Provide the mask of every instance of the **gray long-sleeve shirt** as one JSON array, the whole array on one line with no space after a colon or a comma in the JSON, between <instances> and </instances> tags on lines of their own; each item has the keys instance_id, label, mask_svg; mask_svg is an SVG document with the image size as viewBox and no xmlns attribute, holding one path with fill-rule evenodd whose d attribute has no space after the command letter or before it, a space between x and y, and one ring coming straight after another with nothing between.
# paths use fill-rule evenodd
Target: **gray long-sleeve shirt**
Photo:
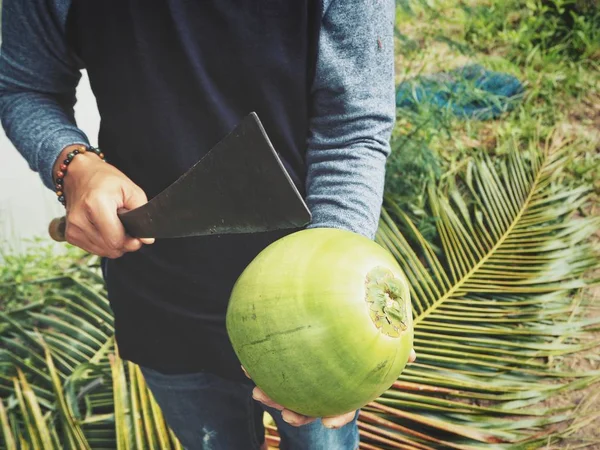
<instances>
[{"instance_id":1,"label":"gray long-sleeve shirt","mask_svg":"<svg viewBox=\"0 0 600 450\"><path fill-rule=\"evenodd\" d=\"M310 132L307 142L306 159L308 176L306 180L307 202L313 215L312 227L330 227L347 229L373 238L376 231L383 193L385 160L389 152L389 140L395 117L394 92L393 42L394 1L389 0L324 1L315 80L313 86L313 112L310 118ZM65 146L76 143L88 144L87 136L75 124L73 113L74 97L82 66L67 43L64 31L71 0L3 0L2 43L0 58L0 116L7 135L28 162L31 168L39 173L46 186L53 188L51 169L58 155Z\"/></svg>"}]
</instances>

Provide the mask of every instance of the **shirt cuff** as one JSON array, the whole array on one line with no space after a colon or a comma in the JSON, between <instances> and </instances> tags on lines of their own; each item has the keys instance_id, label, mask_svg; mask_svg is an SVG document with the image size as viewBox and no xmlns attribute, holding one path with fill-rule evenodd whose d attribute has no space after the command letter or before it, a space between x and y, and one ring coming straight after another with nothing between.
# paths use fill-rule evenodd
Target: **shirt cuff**
<instances>
[{"instance_id":1,"label":"shirt cuff","mask_svg":"<svg viewBox=\"0 0 600 450\"><path fill-rule=\"evenodd\" d=\"M89 146L89 141L84 133L74 128L63 129L57 130L43 140L40 146L38 154L39 155L37 168L44 185L54 191L53 168L58 157L65 147L76 144Z\"/></svg>"}]
</instances>

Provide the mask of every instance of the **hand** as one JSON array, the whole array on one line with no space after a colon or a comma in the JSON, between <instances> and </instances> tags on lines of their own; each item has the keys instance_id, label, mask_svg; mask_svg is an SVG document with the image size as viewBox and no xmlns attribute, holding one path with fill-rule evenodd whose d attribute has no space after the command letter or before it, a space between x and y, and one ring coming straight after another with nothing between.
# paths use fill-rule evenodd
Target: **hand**
<instances>
[{"instance_id":1,"label":"hand","mask_svg":"<svg viewBox=\"0 0 600 450\"><path fill-rule=\"evenodd\" d=\"M117 169L90 152L86 152L75 157L69 165L63 184L67 205L66 227L65 235L68 242L96 255L111 258L118 258L126 252L136 251L144 244L152 244L155 239L138 239L126 235L125 230L117 215L118 210L130 210L147 203L147 198L143 190ZM56 162L54 174L67 153L81 146L72 146L66 148Z\"/></svg>"},{"instance_id":2,"label":"hand","mask_svg":"<svg viewBox=\"0 0 600 450\"><path fill-rule=\"evenodd\" d=\"M258 401L268 406L281 411L282 417L284 421L293 426L303 426L318 419L315 417L311 417L300 414L287 409L272 400L259 388L255 387L253 391L253 398ZM335 429L340 428L352 421L354 419L356 411L354 411L341 415L322 418L322 423L326 428ZM413 363L416 359L416 354L414 350L411 350L408 363ZM243 367L241 367L248 378L251 378Z\"/></svg>"}]
</instances>

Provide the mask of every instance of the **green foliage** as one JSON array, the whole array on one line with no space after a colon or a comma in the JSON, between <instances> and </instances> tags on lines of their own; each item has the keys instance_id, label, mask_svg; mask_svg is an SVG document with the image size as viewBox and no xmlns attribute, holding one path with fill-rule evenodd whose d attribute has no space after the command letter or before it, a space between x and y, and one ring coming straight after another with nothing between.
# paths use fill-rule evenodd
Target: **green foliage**
<instances>
[{"instance_id":1,"label":"green foliage","mask_svg":"<svg viewBox=\"0 0 600 450\"><path fill-rule=\"evenodd\" d=\"M557 316L542 318L541 308L564 310L573 323L584 311L580 296L571 297L572 290L536 293L542 286L532 280L549 282L561 273L572 281L553 285L567 287L581 279L580 261L588 268L598 264L598 255L589 249L566 262L559 244L548 242L582 232L588 236L599 226L596 218L586 224L573 220L598 198L600 165L598 125L600 116L599 9L565 8L575 24L569 29L564 17L552 18L555 6L562 15L560 3L490 0L455 3L446 1L410 3L411 8L397 8L397 82L475 62L516 76L524 82L527 92L520 107L494 121L461 120L424 104L415 112L399 111L386 185L388 194L378 239L398 257L411 278L417 325L417 364L409 368L385 396L368 410L364 420L379 429L365 429L376 448L399 448L403 445L429 448L567 448L552 435L536 440L549 427L562 430L574 419L566 434L579 427L577 415L544 409L539 403L567 390L584 387L595 381L596 372L587 379L570 378L563 358L589 347L576 331L555 340L550 329L526 339L522 329L569 326ZM533 231L528 245L525 231L510 232L495 243L501 256L491 250L486 257L494 261L489 268L476 257L470 260L463 246L477 245L477 228L487 221L513 217L510 227L528 229L518 223L525 217L536 217L526 199L520 206L522 217L483 214L484 209L494 207L489 193L473 191L475 173L503 173L523 154L522 168L552 178L553 191L542 193L531 183L531 196L563 208L563 213L540 215L550 233L546 235ZM535 149L541 136L549 136L558 127L554 148L569 144L557 153L545 153L536 167ZM502 424L511 424L512 437L493 435ZM549 341L570 345L544 356ZM509 188L514 181L499 174L498 191ZM538 252L532 249L544 243L557 253ZM404 183L398 173L413 171L413 179ZM483 428L492 435L465 434ZM580 407L579 416L583 424L597 416L584 417ZM524 411L532 415L523 420L514 415ZM538 369L526 368L522 363L542 364ZM486 413L472 409L473 404L487 408ZM511 260L517 270L501 265ZM431 169L432 165L441 167L441 176ZM581 321L582 329L597 326ZM446 277L451 282L445 291L442 286ZM507 444L518 435L521 443ZM413 430L426 430L424 437ZM422 189L435 183L437 189ZM537 258L541 264L528 266ZM434 422L425 423L423 415ZM516 348L521 355L514 359Z\"/></svg>"},{"instance_id":2,"label":"green foliage","mask_svg":"<svg viewBox=\"0 0 600 450\"><path fill-rule=\"evenodd\" d=\"M431 241L436 237L435 218L429 215L426 210L427 194L427 186L433 180L439 179L441 171L437 157L426 145L423 141L407 139L397 139L392 143L393 153L389 160L386 181L388 197L392 198L409 216L426 239ZM409 229L403 229L403 232L409 233Z\"/></svg>"},{"instance_id":3,"label":"green foliage","mask_svg":"<svg viewBox=\"0 0 600 450\"><path fill-rule=\"evenodd\" d=\"M28 251L22 254L13 254L9 252L0 252L0 310L9 310L22 307L45 293L45 287L40 281L49 280L60 281L73 267L73 261L82 261L89 257L81 250L75 247L65 247L62 257L57 257L55 247L49 246L41 240L34 240ZM33 279L37 282L32 283Z\"/></svg>"},{"instance_id":4,"label":"green foliage","mask_svg":"<svg viewBox=\"0 0 600 450\"><path fill-rule=\"evenodd\" d=\"M57 258L41 248L30 255L14 256L9 260L16 266L23 266L34 260L42 267L36 274L21 282L24 288L31 287L26 305L0 314L0 399L1 449L11 450L18 449L61 450L108 449L129 450L148 448L181 449L180 444L166 425L159 408L148 390L138 366L120 359L114 340L114 323L103 282L94 258L80 259L81 253L73 251L63 257L64 275L52 278L57 269L52 264Z\"/></svg>"},{"instance_id":5,"label":"green foliage","mask_svg":"<svg viewBox=\"0 0 600 450\"><path fill-rule=\"evenodd\" d=\"M580 351L590 345L581 337L600 323L600 318L585 319L581 305L568 294L585 286L584 273L598 266L598 255L588 240L600 225L600 218L575 219L574 212L589 199L589 187L568 188L561 183L563 169L571 148L560 140L549 137L544 148L538 149L539 138L531 141L526 149L512 148L505 156L492 160L481 152L459 173L429 188L428 213L435 216L442 256L438 257L401 208L391 200L386 203L377 240L397 257L409 280L415 320L415 349L419 359L399 377L397 383L376 402L365 408L367 422L379 424L379 430L371 430L371 443L383 443L382 438L420 448L482 448L486 445L497 444L494 448L537 448L560 441L550 425L573 420L575 416L567 410L551 410L538 406L543 400L567 390L589 385L600 378L600 371L581 373L558 369L551 359ZM411 244L397 224L411 227L418 245ZM413 430L427 430L422 436Z\"/></svg>"},{"instance_id":6,"label":"green foliage","mask_svg":"<svg viewBox=\"0 0 600 450\"><path fill-rule=\"evenodd\" d=\"M416 111L398 110L396 127L392 141L393 152L388 165L386 192L395 198L416 224L418 229L428 240L436 235L431 226L435 220L422 213L427 194L422 188L425 178L434 181L460 169L477 150L486 150L491 156L504 154L507 148L522 147L537 135L546 134L559 123L566 136L576 139L565 168L566 182L577 184L596 184L596 192L600 192L600 186L594 176L600 168L600 156L596 150L600 138L597 133L600 122L600 26L576 28L565 34L564 18L546 19L537 13L543 9L545 15L568 14L575 24L597 22L600 17L598 3L578 6L557 1L531 2L512 0L463 1L459 4L445 0L431 1L409 1L398 4L396 29L397 83L419 76L447 70L470 63L479 63L491 70L506 72L519 78L524 84L526 92L521 104L501 120L487 121L457 119L450 112L421 103ZM569 46L578 45L573 39L574 34L599 49L567 56ZM396 173L412 173L412 179L402 178Z\"/></svg>"},{"instance_id":7,"label":"green foliage","mask_svg":"<svg viewBox=\"0 0 600 450\"><path fill-rule=\"evenodd\" d=\"M499 41L508 47L510 59L523 64L535 51L554 58L590 63L600 58L600 8L592 2L576 0L510 0L506 1L493 1L488 4L478 4L472 7L462 1L461 6L466 14L465 39L479 51L490 51L492 41L495 45Z\"/></svg>"}]
</instances>

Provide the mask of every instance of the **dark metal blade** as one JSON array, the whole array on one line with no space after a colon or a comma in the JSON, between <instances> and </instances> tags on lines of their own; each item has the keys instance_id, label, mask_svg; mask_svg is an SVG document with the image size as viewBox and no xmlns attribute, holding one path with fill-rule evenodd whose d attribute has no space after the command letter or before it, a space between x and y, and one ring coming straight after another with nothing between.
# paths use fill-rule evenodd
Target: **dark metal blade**
<instances>
[{"instance_id":1,"label":"dark metal blade","mask_svg":"<svg viewBox=\"0 0 600 450\"><path fill-rule=\"evenodd\" d=\"M120 218L129 234L136 237L168 238L217 234L248 233L300 228L310 222L311 214L280 160L255 113L251 113L228 135L215 146L197 163L175 182L142 207L120 214Z\"/></svg>"}]
</instances>

